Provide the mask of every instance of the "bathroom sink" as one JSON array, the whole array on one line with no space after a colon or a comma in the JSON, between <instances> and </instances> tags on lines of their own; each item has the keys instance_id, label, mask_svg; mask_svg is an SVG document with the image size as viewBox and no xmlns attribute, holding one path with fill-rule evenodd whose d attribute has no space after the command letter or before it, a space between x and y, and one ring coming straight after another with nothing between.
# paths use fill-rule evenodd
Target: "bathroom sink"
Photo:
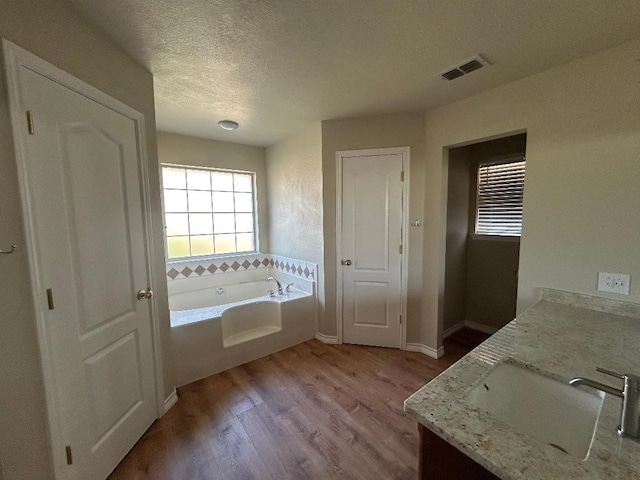
<instances>
[{"instance_id":1,"label":"bathroom sink","mask_svg":"<svg viewBox=\"0 0 640 480\"><path fill-rule=\"evenodd\" d=\"M496 419L506 423L519 432L580 459L586 459L591 445L604 397L604 393L581 390L529 369L525 366L511 360L507 360L496 365L467 395L466 402L471 405L483 410Z\"/></svg>"}]
</instances>

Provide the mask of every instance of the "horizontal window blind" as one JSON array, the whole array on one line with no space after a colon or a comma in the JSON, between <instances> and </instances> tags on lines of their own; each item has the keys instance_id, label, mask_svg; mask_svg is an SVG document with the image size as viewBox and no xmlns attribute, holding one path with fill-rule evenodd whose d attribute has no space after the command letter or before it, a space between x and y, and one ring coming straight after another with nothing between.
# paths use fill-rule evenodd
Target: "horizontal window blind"
<instances>
[{"instance_id":1,"label":"horizontal window blind","mask_svg":"<svg viewBox=\"0 0 640 480\"><path fill-rule=\"evenodd\" d=\"M478 174L477 207L476 228L474 233L488 235L515 236L521 236L523 195L525 174L525 159L508 163L479 165Z\"/></svg>"}]
</instances>

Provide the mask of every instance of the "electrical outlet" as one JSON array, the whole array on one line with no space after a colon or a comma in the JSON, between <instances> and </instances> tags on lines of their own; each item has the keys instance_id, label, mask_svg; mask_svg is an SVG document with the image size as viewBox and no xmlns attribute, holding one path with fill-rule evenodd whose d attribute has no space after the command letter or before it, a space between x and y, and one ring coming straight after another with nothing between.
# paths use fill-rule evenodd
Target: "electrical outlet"
<instances>
[{"instance_id":1,"label":"electrical outlet","mask_svg":"<svg viewBox=\"0 0 640 480\"><path fill-rule=\"evenodd\" d=\"M629 295L630 275L604 272L599 272L598 281L598 290L601 291Z\"/></svg>"}]
</instances>

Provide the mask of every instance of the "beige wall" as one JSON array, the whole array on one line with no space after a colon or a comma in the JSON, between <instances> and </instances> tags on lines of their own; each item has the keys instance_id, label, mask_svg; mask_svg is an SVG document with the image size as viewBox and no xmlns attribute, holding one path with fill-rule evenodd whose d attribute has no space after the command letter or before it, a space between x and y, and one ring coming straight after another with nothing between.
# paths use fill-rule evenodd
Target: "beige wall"
<instances>
[{"instance_id":1,"label":"beige wall","mask_svg":"<svg viewBox=\"0 0 640 480\"><path fill-rule=\"evenodd\" d=\"M425 113L401 114L371 116L340 120L322 121L322 151L325 261L325 288L326 310L324 322L319 325L320 332L327 335L336 335L336 204L336 151L410 146L410 200L409 211L410 219L423 219L423 203L425 171ZM421 276L423 233L423 227L410 227L409 232L408 310L407 331L407 342L418 342L420 335L420 299L422 292Z\"/></svg>"},{"instance_id":2,"label":"beige wall","mask_svg":"<svg viewBox=\"0 0 640 480\"><path fill-rule=\"evenodd\" d=\"M438 326L442 321L438 302L443 290L446 202L446 165L443 161L443 147L472 143L509 132L527 131L527 165L518 293L518 312L536 302L541 286L640 302L640 243L638 239L640 220L637 210L640 203L640 122L637 54L640 49L640 41L635 41L601 53L452 104L427 113L427 166L425 208L423 343L433 346L439 343ZM631 274L631 292L628 298L596 292L598 270Z\"/></svg>"},{"instance_id":3,"label":"beige wall","mask_svg":"<svg viewBox=\"0 0 640 480\"><path fill-rule=\"evenodd\" d=\"M16 243L18 247L16 253L0 258L0 379L0 462L5 478L13 480L52 478L46 422L44 392L37 344L27 259L11 130L4 81L1 77L0 82L0 242L0 248ZM159 312L163 339L166 346L169 325L164 276L164 262L158 182L153 86L152 75L136 64L67 9L50 0L3 0L0 17L0 36L6 38L141 112L145 115L150 176L152 185L154 237L159 247L154 261L158 274L153 283L161 307ZM174 388L167 368L165 376L165 395Z\"/></svg>"},{"instance_id":4,"label":"beige wall","mask_svg":"<svg viewBox=\"0 0 640 480\"><path fill-rule=\"evenodd\" d=\"M268 147L266 153L267 182L270 228L269 233L271 253L296 259L312 262L318 264L318 310L319 324L323 323L325 302L324 277L323 209L322 200L322 139L321 124L317 123L303 132Z\"/></svg>"},{"instance_id":5,"label":"beige wall","mask_svg":"<svg viewBox=\"0 0 640 480\"><path fill-rule=\"evenodd\" d=\"M256 173L257 204L258 204L259 251L269 253L269 240L267 186L264 148L214 140L199 138L164 132L158 132L157 136L158 144L158 157L160 163L170 163L191 166L198 166L251 171Z\"/></svg>"},{"instance_id":6,"label":"beige wall","mask_svg":"<svg viewBox=\"0 0 640 480\"><path fill-rule=\"evenodd\" d=\"M443 295L443 331L447 330L466 320L467 252L467 241L469 233L470 191L472 164L471 166L471 147L462 147L449 150L446 223L445 283Z\"/></svg>"},{"instance_id":7,"label":"beige wall","mask_svg":"<svg viewBox=\"0 0 640 480\"><path fill-rule=\"evenodd\" d=\"M486 326L496 330L502 327L515 318L518 280L517 276L519 257L519 243L518 239L497 240L488 238L470 239L467 246L466 264L467 278L465 307L466 311L466 320Z\"/></svg>"}]
</instances>

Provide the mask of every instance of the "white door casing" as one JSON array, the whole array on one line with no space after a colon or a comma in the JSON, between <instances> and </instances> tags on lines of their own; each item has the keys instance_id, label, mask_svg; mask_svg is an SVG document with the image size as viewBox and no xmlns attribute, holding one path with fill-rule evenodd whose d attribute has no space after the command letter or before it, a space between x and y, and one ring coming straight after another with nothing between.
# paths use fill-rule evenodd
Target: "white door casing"
<instances>
[{"instance_id":1,"label":"white door casing","mask_svg":"<svg viewBox=\"0 0 640 480\"><path fill-rule=\"evenodd\" d=\"M159 352L152 312L153 301L137 301L136 292L151 286L150 244L142 116L136 112L21 49L5 41L4 49L10 95L10 103L17 157L39 340L44 375L55 474L57 478L91 480L102 480L109 474L160 413L161 383L158 365ZM27 111L31 112L33 132L28 131Z\"/></svg>"},{"instance_id":2,"label":"white door casing","mask_svg":"<svg viewBox=\"0 0 640 480\"><path fill-rule=\"evenodd\" d=\"M405 348L406 323L400 320L406 317L406 257L401 250L406 251L406 218L408 203L408 182L409 148L398 148L343 152L337 152L337 265L338 341L366 345Z\"/></svg>"}]
</instances>

